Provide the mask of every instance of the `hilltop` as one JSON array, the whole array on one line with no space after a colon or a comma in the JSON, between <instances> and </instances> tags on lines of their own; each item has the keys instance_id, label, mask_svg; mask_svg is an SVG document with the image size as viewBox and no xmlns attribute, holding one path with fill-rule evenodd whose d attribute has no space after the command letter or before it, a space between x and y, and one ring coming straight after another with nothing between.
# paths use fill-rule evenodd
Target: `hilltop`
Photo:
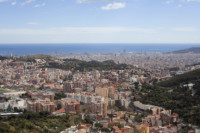
<instances>
[{"instance_id":1,"label":"hilltop","mask_svg":"<svg viewBox=\"0 0 200 133\"><path fill-rule=\"evenodd\" d=\"M113 60L109 60L101 62L97 61L84 61L76 59L64 59L62 61L64 62L60 63L56 62L51 62L46 66L45 67L53 68L57 68L67 70L75 70L84 71L101 70L110 70L114 69L118 70L122 69L121 70L127 69L132 67L131 65L123 64L116 64Z\"/></svg>"},{"instance_id":2,"label":"hilltop","mask_svg":"<svg viewBox=\"0 0 200 133\"><path fill-rule=\"evenodd\" d=\"M11 57L5 56L1 56L0 54L0 60L10 59L9 58Z\"/></svg>"},{"instance_id":3,"label":"hilltop","mask_svg":"<svg viewBox=\"0 0 200 133\"><path fill-rule=\"evenodd\" d=\"M31 62L35 62L35 59L43 59L47 61L51 61L55 59L55 58L49 55L39 54L36 55L24 56L23 56L16 58L16 61L22 61Z\"/></svg>"},{"instance_id":4,"label":"hilltop","mask_svg":"<svg viewBox=\"0 0 200 133\"><path fill-rule=\"evenodd\" d=\"M199 54L200 52L200 47L194 47L186 49L185 49L172 52L173 53L177 54L186 53L195 53Z\"/></svg>"},{"instance_id":5,"label":"hilltop","mask_svg":"<svg viewBox=\"0 0 200 133\"><path fill-rule=\"evenodd\" d=\"M24 56L17 57L11 58L13 57L0 56L0 60L11 59L13 59L13 62L23 61L26 62L36 62L37 59L39 59L43 60L43 64L41 64L41 67L53 68L57 68L59 69L77 71L75 70L84 71L102 70L121 70L128 69L133 67L132 65L128 65L124 63L120 64L115 63L113 60L99 61L94 60L90 61L86 61L77 59L60 59L49 55L39 54L38 55Z\"/></svg>"},{"instance_id":6,"label":"hilltop","mask_svg":"<svg viewBox=\"0 0 200 133\"><path fill-rule=\"evenodd\" d=\"M176 75L178 76L173 77L166 81L159 82L158 85L162 87L174 87L178 86L183 83L189 83L194 81L194 82L199 79L200 79L200 69L196 69L198 70L195 70L185 73L181 75Z\"/></svg>"}]
</instances>

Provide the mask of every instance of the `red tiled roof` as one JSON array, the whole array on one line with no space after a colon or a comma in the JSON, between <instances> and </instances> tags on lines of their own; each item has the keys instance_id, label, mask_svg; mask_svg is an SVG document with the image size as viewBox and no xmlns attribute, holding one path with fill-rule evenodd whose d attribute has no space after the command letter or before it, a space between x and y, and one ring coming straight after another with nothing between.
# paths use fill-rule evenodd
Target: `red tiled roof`
<instances>
[{"instance_id":1,"label":"red tiled roof","mask_svg":"<svg viewBox=\"0 0 200 133\"><path fill-rule=\"evenodd\" d=\"M58 113L65 113L66 112L65 108L60 108L62 109L55 111Z\"/></svg>"}]
</instances>

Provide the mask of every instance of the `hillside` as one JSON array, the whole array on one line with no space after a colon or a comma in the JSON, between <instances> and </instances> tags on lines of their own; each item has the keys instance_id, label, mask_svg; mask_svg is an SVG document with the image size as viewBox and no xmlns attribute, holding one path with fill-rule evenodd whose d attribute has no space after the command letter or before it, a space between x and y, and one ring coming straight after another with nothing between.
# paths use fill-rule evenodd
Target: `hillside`
<instances>
[{"instance_id":1,"label":"hillside","mask_svg":"<svg viewBox=\"0 0 200 133\"><path fill-rule=\"evenodd\" d=\"M185 122L192 123L192 124L200 126L200 70L195 70L190 72L189 72L182 75L176 76L166 81L158 83L156 86L148 88L144 88L143 92L144 91L149 92L145 94L147 95L143 95L140 101L144 103L152 104L154 105L161 106L167 109L171 109L174 112L178 113L180 116ZM187 87L182 86L187 83L191 83L195 84L192 90Z\"/></svg>"},{"instance_id":2,"label":"hillside","mask_svg":"<svg viewBox=\"0 0 200 133\"><path fill-rule=\"evenodd\" d=\"M7 118L0 117L0 133L56 133L60 132L64 130L72 125L79 124L80 122L80 120L78 116L76 115L68 115L68 114L61 116L54 116L49 114L49 112L45 112L35 113L27 112L18 116L12 116L12 115Z\"/></svg>"},{"instance_id":3,"label":"hillside","mask_svg":"<svg viewBox=\"0 0 200 133\"><path fill-rule=\"evenodd\" d=\"M10 59L9 58L11 57L5 56L0 56L0 60Z\"/></svg>"},{"instance_id":4,"label":"hillside","mask_svg":"<svg viewBox=\"0 0 200 133\"><path fill-rule=\"evenodd\" d=\"M54 57L53 57L49 55L38 54L38 55L24 56L22 56L18 58L16 58L16 61L22 61L31 62L35 62L35 59L43 59L47 61L51 61L54 60Z\"/></svg>"},{"instance_id":5,"label":"hillside","mask_svg":"<svg viewBox=\"0 0 200 133\"><path fill-rule=\"evenodd\" d=\"M173 53L177 54L186 53L198 53L199 55L200 51L200 47L193 47L191 48L185 49L172 52Z\"/></svg>"},{"instance_id":6,"label":"hillside","mask_svg":"<svg viewBox=\"0 0 200 133\"><path fill-rule=\"evenodd\" d=\"M163 87L171 87L180 85L182 83L187 83L198 80L199 78L200 80L200 69L199 69L189 72L186 73L181 75L176 75L178 76L173 77L170 79L166 81L163 81L157 84L160 86Z\"/></svg>"},{"instance_id":7,"label":"hillside","mask_svg":"<svg viewBox=\"0 0 200 133\"><path fill-rule=\"evenodd\" d=\"M50 64L44 67L55 68L57 68L67 70L75 70L84 71L101 70L108 70L117 69L115 70L126 69L132 67L132 66L125 64L116 64L114 61L110 60L101 62L97 61L88 61L90 62L74 59L66 59L62 60L65 62L61 63L53 62L48 63Z\"/></svg>"}]
</instances>

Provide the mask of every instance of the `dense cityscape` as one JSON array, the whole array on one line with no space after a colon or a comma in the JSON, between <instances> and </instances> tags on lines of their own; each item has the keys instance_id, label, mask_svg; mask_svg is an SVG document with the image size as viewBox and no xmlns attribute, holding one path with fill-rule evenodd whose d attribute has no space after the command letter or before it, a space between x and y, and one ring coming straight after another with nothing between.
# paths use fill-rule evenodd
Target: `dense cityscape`
<instances>
[{"instance_id":1,"label":"dense cityscape","mask_svg":"<svg viewBox=\"0 0 200 133\"><path fill-rule=\"evenodd\" d=\"M0 125L1 123L0 132L42 132L81 133L92 132L135 133L139 132L142 133L171 133L182 132L195 133L199 132L198 124L193 121L189 122L180 115L176 109L165 106L160 106L155 102L149 105L145 98L150 94L154 95L155 85L166 82L174 77L183 75L199 69L200 65L200 54L189 53L183 54L171 53L161 54L163 53L140 54L122 53L120 54L106 54L80 55L70 54L63 57L59 57L43 55L1 57L0 68L0 85L0 108L1 114ZM190 96L198 93L193 88L196 84L190 81L185 83L185 80L182 84L190 90L192 90ZM13 121L20 121L21 125L16 123L13 125ZM149 102L151 101L149 96Z\"/></svg>"}]
</instances>

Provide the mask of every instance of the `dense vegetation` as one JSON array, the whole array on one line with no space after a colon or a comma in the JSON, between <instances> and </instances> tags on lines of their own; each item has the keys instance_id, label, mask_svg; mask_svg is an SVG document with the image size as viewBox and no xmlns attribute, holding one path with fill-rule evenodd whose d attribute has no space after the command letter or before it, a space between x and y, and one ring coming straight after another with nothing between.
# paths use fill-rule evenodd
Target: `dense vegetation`
<instances>
[{"instance_id":1,"label":"dense vegetation","mask_svg":"<svg viewBox=\"0 0 200 133\"><path fill-rule=\"evenodd\" d=\"M31 133L29 132L38 133L58 133L64 130L72 125L77 124L80 122L79 117L75 115L71 116L67 114L63 116L53 116L48 113L49 112L32 113L28 112L18 116L10 116L7 118L1 118L0 116L0 133Z\"/></svg>"},{"instance_id":2,"label":"dense vegetation","mask_svg":"<svg viewBox=\"0 0 200 133\"><path fill-rule=\"evenodd\" d=\"M5 56L0 56L0 60L10 59L9 58L11 57Z\"/></svg>"},{"instance_id":3,"label":"dense vegetation","mask_svg":"<svg viewBox=\"0 0 200 133\"><path fill-rule=\"evenodd\" d=\"M62 63L50 62L48 66L45 67L54 68L58 68L66 70L72 70L77 71L75 70L84 71L101 70L109 70L116 69L116 70L129 68L130 66L126 64L116 64L114 61L110 60L105 61L101 62L95 61L88 61L90 62L74 59L63 59L64 63Z\"/></svg>"},{"instance_id":4,"label":"dense vegetation","mask_svg":"<svg viewBox=\"0 0 200 133\"><path fill-rule=\"evenodd\" d=\"M59 100L63 98L66 98L66 95L64 93L60 92L61 93L55 93L55 97L54 98L55 100Z\"/></svg>"},{"instance_id":5,"label":"dense vegetation","mask_svg":"<svg viewBox=\"0 0 200 133\"><path fill-rule=\"evenodd\" d=\"M141 102L155 105L163 107L167 109L171 109L174 112L178 113L182 119L186 122L194 124L200 126L200 75L200 70L195 70L188 73L182 74L184 75L175 76L175 77L163 82L161 82L157 85L149 87L144 88L143 92L149 92L144 94L140 100L141 100ZM195 84L193 88L193 90L183 86L186 83L190 83L190 82ZM192 94L193 91L193 96Z\"/></svg>"},{"instance_id":6,"label":"dense vegetation","mask_svg":"<svg viewBox=\"0 0 200 133\"><path fill-rule=\"evenodd\" d=\"M14 60L15 61L35 62L37 61L34 59L43 59L48 62L47 65L45 65L42 67L55 68L66 70L70 70L77 71L77 70L81 71L85 71L102 70L120 70L127 69L132 67L131 65L123 64L116 64L113 60L109 60L101 62L97 61L86 61L75 59L64 59L59 61L55 58L49 55L37 54L39 55L23 56L19 57ZM8 58L3 56L1 57L0 55L0 60L6 59Z\"/></svg>"},{"instance_id":7,"label":"dense vegetation","mask_svg":"<svg viewBox=\"0 0 200 133\"><path fill-rule=\"evenodd\" d=\"M176 76L166 81L161 82L157 85L164 87L170 87L177 86L183 83L187 83L195 81L199 79L200 79L200 69L198 69L193 71L180 75Z\"/></svg>"}]
</instances>

